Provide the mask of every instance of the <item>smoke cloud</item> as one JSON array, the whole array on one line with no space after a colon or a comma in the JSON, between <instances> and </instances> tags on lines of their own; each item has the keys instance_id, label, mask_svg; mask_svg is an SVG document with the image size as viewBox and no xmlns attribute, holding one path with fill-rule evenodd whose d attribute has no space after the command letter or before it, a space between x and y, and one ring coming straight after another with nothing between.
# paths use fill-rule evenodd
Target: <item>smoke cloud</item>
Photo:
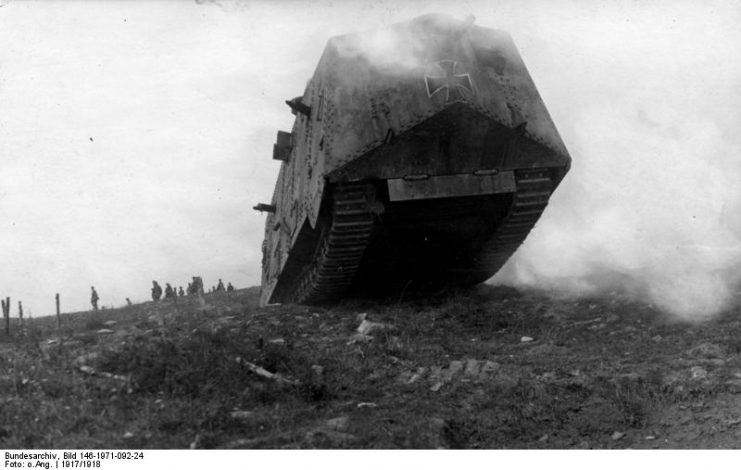
<instances>
[{"instance_id":1,"label":"smoke cloud","mask_svg":"<svg viewBox=\"0 0 741 470\"><path fill-rule=\"evenodd\" d=\"M643 38L648 49L645 57L621 55L621 45L601 39L601 45L614 51L599 58L599 48L578 51L594 61L589 69L576 65L553 84L571 93L570 97L554 95L555 102L545 102L552 111L573 158L573 167L551 200L545 214L522 247L493 281L504 283L550 289L573 295L592 295L614 290L647 301L686 320L704 320L732 306L741 290L741 144L734 130L739 126L737 84L741 74L738 66L722 57L730 49L727 38L702 43L683 30L684 40L678 34L653 31L655 38ZM575 90L564 81L577 74L585 75L587 85ZM674 38L678 37L670 54L661 55L660 47Z\"/></svg>"}]
</instances>

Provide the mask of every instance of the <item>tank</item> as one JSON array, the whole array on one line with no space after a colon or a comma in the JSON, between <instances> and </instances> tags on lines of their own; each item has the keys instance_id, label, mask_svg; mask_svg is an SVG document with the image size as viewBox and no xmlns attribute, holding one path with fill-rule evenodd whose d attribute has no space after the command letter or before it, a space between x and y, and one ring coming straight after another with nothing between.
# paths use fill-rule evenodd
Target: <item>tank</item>
<instances>
[{"instance_id":1,"label":"tank","mask_svg":"<svg viewBox=\"0 0 741 470\"><path fill-rule=\"evenodd\" d=\"M291 132L279 131L272 155L281 165L271 202L258 204L254 208L267 214L263 244L261 304L284 303L324 303L355 294L390 295L407 291L472 286L492 277L521 245L545 209L549 199L569 168L571 159L508 32L474 25L473 19L459 20L444 15L428 15L378 30L330 38L302 95L285 101L295 118Z\"/></svg>"}]
</instances>

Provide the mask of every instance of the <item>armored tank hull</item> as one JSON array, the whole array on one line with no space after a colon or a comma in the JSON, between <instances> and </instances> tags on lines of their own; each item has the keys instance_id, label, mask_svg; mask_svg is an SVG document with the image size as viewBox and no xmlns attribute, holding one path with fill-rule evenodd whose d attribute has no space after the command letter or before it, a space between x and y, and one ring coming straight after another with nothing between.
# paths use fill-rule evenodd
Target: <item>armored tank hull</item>
<instances>
[{"instance_id":1,"label":"armored tank hull","mask_svg":"<svg viewBox=\"0 0 741 470\"><path fill-rule=\"evenodd\" d=\"M258 204L255 209L267 212L264 243L261 303L316 303L330 301L355 292L388 294L409 289L435 289L447 286L468 286L485 281L496 273L524 240L542 214L551 195L570 167L570 157L508 33L437 15L428 15L380 30L331 38L303 95L286 102L296 117L291 133L279 131L273 157L282 162L271 204Z\"/></svg>"}]
</instances>

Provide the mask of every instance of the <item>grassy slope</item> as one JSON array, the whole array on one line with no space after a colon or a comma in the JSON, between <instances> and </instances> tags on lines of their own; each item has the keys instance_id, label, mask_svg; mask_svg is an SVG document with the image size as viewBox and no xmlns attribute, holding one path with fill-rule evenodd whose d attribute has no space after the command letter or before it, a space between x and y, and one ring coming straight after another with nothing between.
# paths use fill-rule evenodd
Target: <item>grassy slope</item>
<instances>
[{"instance_id":1,"label":"grassy slope","mask_svg":"<svg viewBox=\"0 0 741 470\"><path fill-rule=\"evenodd\" d=\"M22 335L0 336L0 448L256 448L337 447L366 448L514 448L737 447L741 431L741 359L741 326L738 308L713 321L697 325L673 322L648 306L613 297L575 301L552 299L540 293L484 286L466 294L402 302L347 302L328 309L299 306L257 308L257 289L238 290L232 297L207 295L205 308L194 300L143 304L121 309L64 315L62 331L56 331L56 318L35 319ZM361 312L394 328L372 333L373 341L353 337ZM252 372L247 363L258 365L293 382L265 378ZM107 327L115 333L97 333Z\"/></svg>"}]
</instances>

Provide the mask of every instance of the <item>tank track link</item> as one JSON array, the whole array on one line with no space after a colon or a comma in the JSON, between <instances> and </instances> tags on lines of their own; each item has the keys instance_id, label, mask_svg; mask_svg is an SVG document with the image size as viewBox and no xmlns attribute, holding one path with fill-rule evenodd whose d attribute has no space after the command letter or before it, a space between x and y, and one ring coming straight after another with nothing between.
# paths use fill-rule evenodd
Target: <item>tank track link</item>
<instances>
[{"instance_id":1,"label":"tank track link","mask_svg":"<svg viewBox=\"0 0 741 470\"><path fill-rule=\"evenodd\" d=\"M340 296L351 284L359 267L365 250L369 242L374 222L374 217L370 209L374 201L375 189L370 183L352 183L335 186L333 193L331 224L325 228L318 245L318 255L315 262L305 270L298 280L293 302L308 304L320 303Z\"/></svg>"},{"instance_id":2,"label":"tank track link","mask_svg":"<svg viewBox=\"0 0 741 470\"><path fill-rule=\"evenodd\" d=\"M474 278L479 282L483 282L496 273L506 262L524 241L539 219L546 207L550 196L553 191L553 182L547 169L535 169L531 170L517 170L516 175L516 190L509 212L492 237L485 243L481 252L477 255L471 270Z\"/></svg>"}]
</instances>

